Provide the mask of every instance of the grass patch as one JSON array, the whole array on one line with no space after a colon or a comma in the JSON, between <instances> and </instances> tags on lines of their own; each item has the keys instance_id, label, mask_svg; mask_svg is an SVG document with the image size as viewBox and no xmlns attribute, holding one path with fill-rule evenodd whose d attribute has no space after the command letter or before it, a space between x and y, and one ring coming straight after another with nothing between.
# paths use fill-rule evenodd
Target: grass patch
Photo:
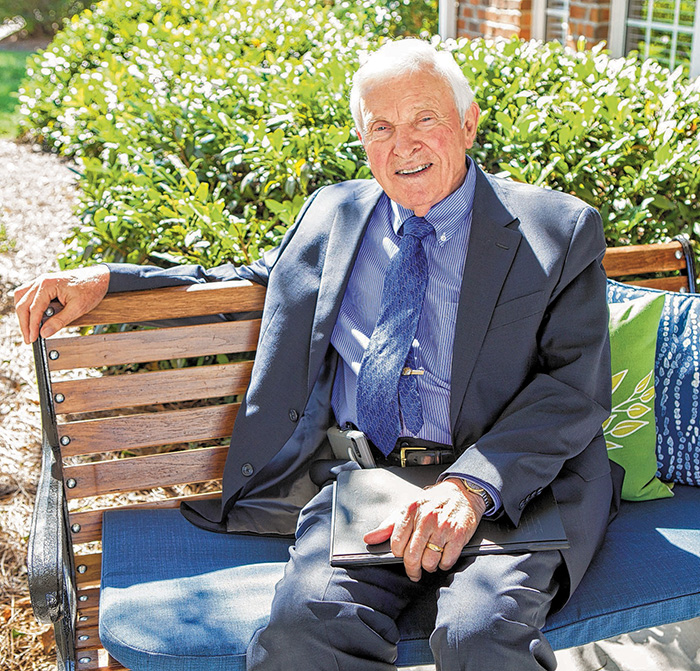
<instances>
[{"instance_id":1,"label":"grass patch","mask_svg":"<svg viewBox=\"0 0 700 671\"><path fill-rule=\"evenodd\" d=\"M13 137L17 135L18 129L18 99L15 95L25 74L26 64L27 59L32 52L28 51L20 51L0 50L0 137Z\"/></svg>"}]
</instances>

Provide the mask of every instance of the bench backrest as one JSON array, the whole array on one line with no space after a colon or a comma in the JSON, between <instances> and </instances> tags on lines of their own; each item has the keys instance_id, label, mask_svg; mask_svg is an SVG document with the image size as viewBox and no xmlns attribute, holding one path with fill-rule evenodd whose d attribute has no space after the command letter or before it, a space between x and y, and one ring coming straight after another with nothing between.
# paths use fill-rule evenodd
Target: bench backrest
<instances>
[{"instance_id":1,"label":"bench backrest","mask_svg":"<svg viewBox=\"0 0 700 671\"><path fill-rule=\"evenodd\" d=\"M63 478L73 552L79 614L76 631L77 669L102 669L97 632L97 612L101 562L100 543L103 511L114 508L148 507L177 507L182 500L216 495L235 416L249 380L258 337L265 289L247 282L230 282L108 295L96 309L74 322L73 326L95 327L85 334L62 335L38 342L35 351L45 441L51 445ZM130 329L132 324L211 316L225 314L235 320L184 326L151 325L137 330Z\"/></svg>"},{"instance_id":2,"label":"bench backrest","mask_svg":"<svg viewBox=\"0 0 700 671\"><path fill-rule=\"evenodd\" d=\"M696 292L693 254L689 241L683 236L679 236L670 242L645 245L632 245L621 247L608 248L604 260L604 267L608 277L632 284L657 288L671 291Z\"/></svg>"},{"instance_id":3,"label":"bench backrest","mask_svg":"<svg viewBox=\"0 0 700 671\"><path fill-rule=\"evenodd\" d=\"M258 336L265 289L246 282L229 282L108 295L97 308L72 325L96 329L38 341L35 350L45 441L50 444L63 478L74 561L78 608L76 643L79 670L107 668L97 633L102 515L107 508L176 507L183 500L216 495L234 420L248 383ZM644 284L676 289L694 287L694 277L686 264L688 257L679 242L660 245L611 249L604 260L607 273L614 277L681 270L685 275L641 280ZM152 325L133 331L131 324L227 314L232 320L186 326ZM110 669L120 668L112 659Z\"/></svg>"}]
</instances>

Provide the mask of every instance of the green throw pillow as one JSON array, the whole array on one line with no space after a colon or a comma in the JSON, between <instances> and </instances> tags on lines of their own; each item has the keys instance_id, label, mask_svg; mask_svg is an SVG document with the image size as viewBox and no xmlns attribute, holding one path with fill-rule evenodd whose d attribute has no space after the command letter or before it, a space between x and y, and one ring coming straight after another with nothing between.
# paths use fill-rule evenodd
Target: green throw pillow
<instances>
[{"instance_id":1,"label":"green throw pillow","mask_svg":"<svg viewBox=\"0 0 700 671\"><path fill-rule=\"evenodd\" d=\"M612 413L603 426L609 458L622 466L626 470L622 491L622 499L636 501L669 497L673 496L671 488L657 478L656 435L654 404L654 366L658 326L664 303L664 294L659 294L631 300L627 302L609 304L612 375Z\"/></svg>"}]
</instances>

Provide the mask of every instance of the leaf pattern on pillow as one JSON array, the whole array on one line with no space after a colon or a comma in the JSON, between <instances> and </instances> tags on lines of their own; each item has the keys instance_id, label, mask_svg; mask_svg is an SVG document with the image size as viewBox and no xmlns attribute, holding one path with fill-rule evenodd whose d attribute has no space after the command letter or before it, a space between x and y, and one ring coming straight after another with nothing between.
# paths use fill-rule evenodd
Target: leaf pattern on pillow
<instances>
[{"instance_id":1,"label":"leaf pattern on pillow","mask_svg":"<svg viewBox=\"0 0 700 671\"><path fill-rule=\"evenodd\" d=\"M603 428L606 444L608 450L619 449L624 446L612 440L629 436L648 424L648 420L639 419L652 410L654 395L654 384L653 369L636 384L633 392L628 398L614 406L609 417L603 424ZM617 390L627 375L628 369L613 374L612 379L613 393Z\"/></svg>"}]
</instances>

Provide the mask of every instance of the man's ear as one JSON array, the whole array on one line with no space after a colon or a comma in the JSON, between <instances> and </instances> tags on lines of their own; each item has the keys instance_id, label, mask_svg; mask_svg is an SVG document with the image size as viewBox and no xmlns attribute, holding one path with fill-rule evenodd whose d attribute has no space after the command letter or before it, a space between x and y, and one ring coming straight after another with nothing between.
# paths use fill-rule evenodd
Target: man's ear
<instances>
[{"instance_id":1,"label":"man's ear","mask_svg":"<svg viewBox=\"0 0 700 671\"><path fill-rule=\"evenodd\" d=\"M480 110L476 102L472 102L465 115L464 121L462 129L464 135L465 147L467 149L471 148L474 143L477 131Z\"/></svg>"}]
</instances>

